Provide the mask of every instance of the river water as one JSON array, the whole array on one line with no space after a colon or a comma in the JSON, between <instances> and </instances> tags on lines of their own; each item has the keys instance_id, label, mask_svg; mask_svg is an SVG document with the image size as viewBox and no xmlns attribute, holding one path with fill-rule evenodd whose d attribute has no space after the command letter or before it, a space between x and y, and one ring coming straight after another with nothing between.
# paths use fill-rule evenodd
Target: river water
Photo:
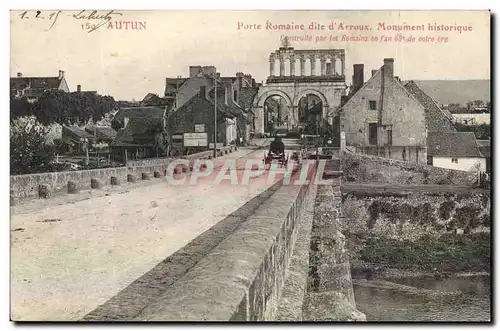
<instances>
[{"instance_id":1,"label":"river water","mask_svg":"<svg viewBox=\"0 0 500 331\"><path fill-rule=\"evenodd\" d=\"M440 279L433 277L412 277L392 279L386 279L379 281L354 280L354 290L357 309L365 314L368 321L426 321L430 322L437 321L444 322L469 321L486 322L491 320L490 307L490 275L485 275L475 276L456 276Z\"/></svg>"}]
</instances>

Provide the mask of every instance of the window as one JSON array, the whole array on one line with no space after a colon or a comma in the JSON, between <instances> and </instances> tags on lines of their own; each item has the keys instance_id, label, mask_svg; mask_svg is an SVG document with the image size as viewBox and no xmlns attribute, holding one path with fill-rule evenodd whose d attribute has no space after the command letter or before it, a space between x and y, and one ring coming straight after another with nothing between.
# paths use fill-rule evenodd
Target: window
<instances>
[{"instance_id":1,"label":"window","mask_svg":"<svg viewBox=\"0 0 500 331\"><path fill-rule=\"evenodd\" d=\"M377 102L372 100L370 101L369 102L369 109L372 110L377 110Z\"/></svg>"},{"instance_id":2,"label":"window","mask_svg":"<svg viewBox=\"0 0 500 331\"><path fill-rule=\"evenodd\" d=\"M233 100L236 102L238 102L237 98L238 96L238 92L235 90L233 93Z\"/></svg>"},{"instance_id":3,"label":"window","mask_svg":"<svg viewBox=\"0 0 500 331\"><path fill-rule=\"evenodd\" d=\"M432 167L433 163L433 157L431 156L427 156L427 165L431 165Z\"/></svg>"},{"instance_id":4,"label":"window","mask_svg":"<svg viewBox=\"0 0 500 331\"><path fill-rule=\"evenodd\" d=\"M377 123L369 123L369 131L368 129L369 137L368 136L369 144L371 145L377 145L377 133L378 129L377 127Z\"/></svg>"},{"instance_id":5,"label":"window","mask_svg":"<svg viewBox=\"0 0 500 331\"><path fill-rule=\"evenodd\" d=\"M456 158L452 158L451 161L453 163L458 163L458 159Z\"/></svg>"}]
</instances>

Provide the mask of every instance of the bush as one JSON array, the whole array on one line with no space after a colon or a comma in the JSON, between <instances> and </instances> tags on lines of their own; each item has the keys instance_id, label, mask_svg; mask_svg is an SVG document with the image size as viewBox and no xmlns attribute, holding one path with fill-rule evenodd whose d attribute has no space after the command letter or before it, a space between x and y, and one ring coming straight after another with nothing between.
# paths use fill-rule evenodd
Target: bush
<instances>
[{"instance_id":1,"label":"bush","mask_svg":"<svg viewBox=\"0 0 500 331\"><path fill-rule=\"evenodd\" d=\"M11 175L26 174L32 173L47 172L53 171L53 160L55 156L55 150L54 146L47 144L46 139L48 133L48 129L44 127L37 122L33 116L28 118L20 118L15 120L11 123L10 134L10 159Z\"/></svg>"},{"instance_id":2,"label":"bush","mask_svg":"<svg viewBox=\"0 0 500 331\"><path fill-rule=\"evenodd\" d=\"M467 235L456 235L448 234L435 238L428 236L424 236L416 241L401 240L386 238L376 238L372 237L367 239L363 248L360 252L360 259L364 262L382 264L395 268L415 270L426 270L431 271L435 269L446 271L458 272L463 271L489 271L490 267L490 259L491 245L489 233L475 233Z\"/></svg>"}]
</instances>

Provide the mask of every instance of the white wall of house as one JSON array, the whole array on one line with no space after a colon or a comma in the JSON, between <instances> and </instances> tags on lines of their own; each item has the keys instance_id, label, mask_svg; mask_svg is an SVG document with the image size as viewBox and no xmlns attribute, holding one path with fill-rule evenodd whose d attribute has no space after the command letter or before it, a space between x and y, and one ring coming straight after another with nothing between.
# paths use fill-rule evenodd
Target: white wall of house
<instances>
[{"instance_id":1,"label":"white wall of house","mask_svg":"<svg viewBox=\"0 0 500 331\"><path fill-rule=\"evenodd\" d=\"M485 113L487 114L452 114L452 116L456 122L464 124L472 125L489 124L490 124L491 120L491 118L490 114Z\"/></svg>"},{"instance_id":2,"label":"white wall of house","mask_svg":"<svg viewBox=\"0 0 500 331\"><path fill-rule=\"evenodd\" d=\"M433 166L449 169L465 171L477 171L476 166L478 163L481 171L486 171L486 159L478 157L446 157L438 156L440 157L433 156Z\"/></svg>"},{"instance_id":3,"label":"white wall of house","mask_svg":"<svg viewBox=\"0 0 500 331\"><path fill-rule=\"evenodd\" d=\"M232 119L226 119L227 130L226 131L226 138L227 144L231 143L233 140L237 139L237 127L236 118Z\"/></svg>"}]
</instances>

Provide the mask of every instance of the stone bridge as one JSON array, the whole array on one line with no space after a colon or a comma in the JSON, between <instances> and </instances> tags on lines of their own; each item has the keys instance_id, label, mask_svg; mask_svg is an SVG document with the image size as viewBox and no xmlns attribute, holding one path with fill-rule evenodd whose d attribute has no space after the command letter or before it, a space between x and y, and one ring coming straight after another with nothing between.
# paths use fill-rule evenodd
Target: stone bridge
<instances>
[{"instance_id":1,"label":"stone bridge","mask_svg":"<svg viewBox=\"0 0 500 331\"><path fill-rule=\"evenodd\" d=\"M365 317L356 310L349 268L341 234L333 230L326 240L321 213L338 213L331 209L340 184L340 178L333 179L319 192L323 200L318 208L316 173L321 171L315 163L304 163L294 170L292 178L309 179L301 184L287 185L283 176L271 181L264 175L252 179L248 186L211 183L209 176L194 186L166 186L164 175L172 160L138 164L121 169L92 170L67 173L14 176L11 180L12 219L11 223L12 299L11 318L15 321L243 321L361 320ZM259 159L263 151L241 149L220 156L216 162L228 160ZM332 254L338 257L326 269L316 262L319 255L326 257ZM48 199L35 199L40 187L48 193ZM335 245L322 245L327 249L317 249L321 240L334 241ZM193 176L188 167L179 170L182 176ZM333 161L327 166L338 170L339 162Z\"/></svg>"}]
</instances>

